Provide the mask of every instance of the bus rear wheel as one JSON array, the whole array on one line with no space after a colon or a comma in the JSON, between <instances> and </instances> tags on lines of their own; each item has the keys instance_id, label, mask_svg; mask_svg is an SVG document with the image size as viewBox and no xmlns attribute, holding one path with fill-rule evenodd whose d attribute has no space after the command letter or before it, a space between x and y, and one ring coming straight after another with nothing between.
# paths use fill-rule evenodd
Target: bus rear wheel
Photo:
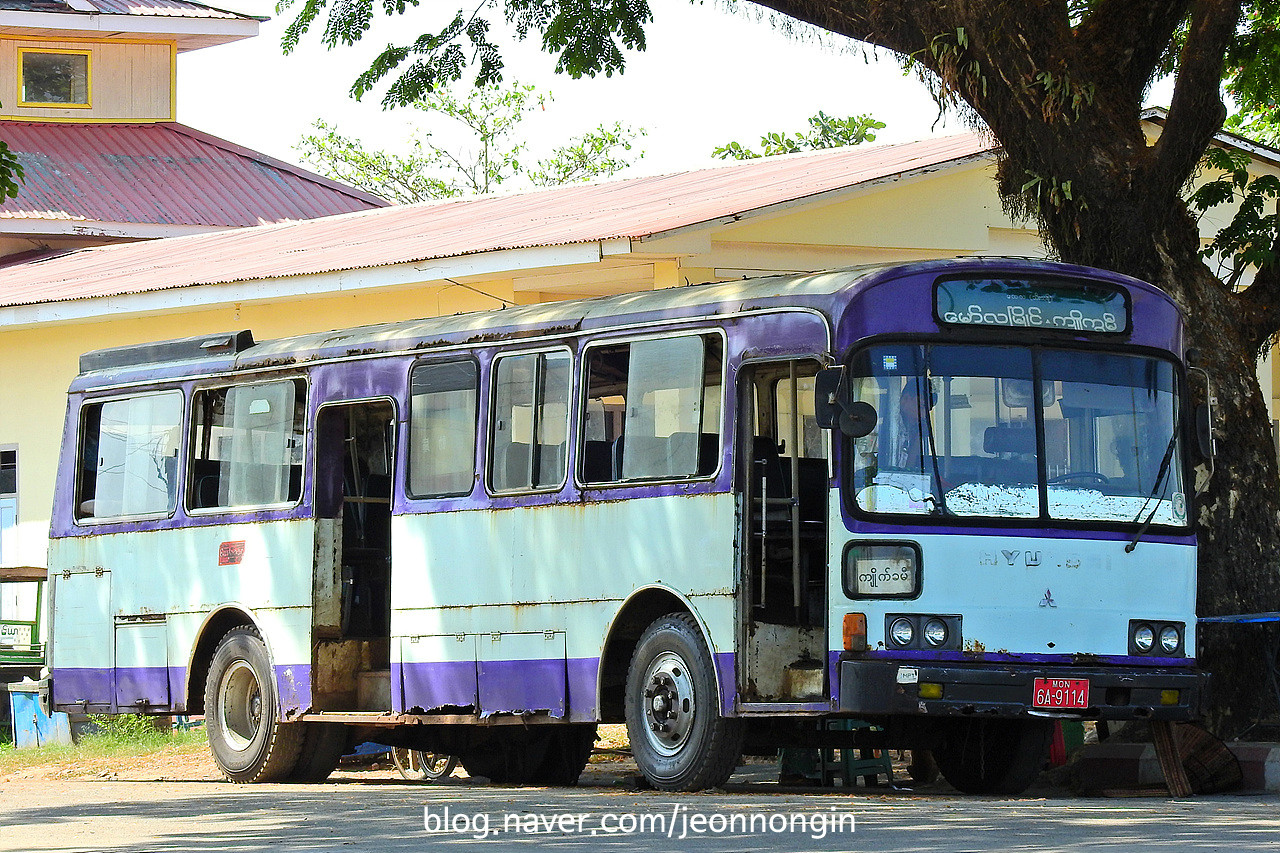
<instances>
[{"instance_id":1,"label":"bus rear wheel","mask_svg":"<svg viewBox=\"0 0 1280 853\"><path fill-rule=\"evenodd\" d=\"M280 722L274 680L265 643L253 628L242 626L229 631L219 643L211 661L205 687L206 727L213 759L227 779L236 782L260 782L286 779L297 764L305 732L303 724L288 724Z\"/></svg>"},{"instance_id":2,"label":"bus rear wheel","mask_svg":"<svg viewBox=\"0 0 1280 853\"><path fill-rule=\"evenodd\" d=\"M298 759L287 777L290 782L309 783L319 783L325 781L338 766L343 755L347 753L349 734L347 727L338 723L314 723L298 724L289 725L306 725Z\"/></svg>"},{"instance_id":3,"label":"bus rear wheel","mask_svg":"<svg viewBox=\"0 0 1280 853\"><path fill-rule=\"evenodd\" d=\"M1018 795L1029 787L1044 766L1052 734L1052 721L1034 719L1030 720L971 720L957 721L948 732L942 746L934 750L934 758L943 777L954 787L963 793L979 795Z\"/></svg>"},{"instance_id":4,"label":"bus rear wheel","mask_svg":"<svg viewBox=\"0 0 1280 853\"><path fill-rule=\"evenodd\" d=\"M691 615L686 613L671 613L654 621L641 636L629 666L625 698L625 716L632 753L641 772L656 789L692 791L719 786L729 778L740 759L745 729L741 720L723 717L718 706L715 673L712 658Z\"/></svg>"}]
</instances>

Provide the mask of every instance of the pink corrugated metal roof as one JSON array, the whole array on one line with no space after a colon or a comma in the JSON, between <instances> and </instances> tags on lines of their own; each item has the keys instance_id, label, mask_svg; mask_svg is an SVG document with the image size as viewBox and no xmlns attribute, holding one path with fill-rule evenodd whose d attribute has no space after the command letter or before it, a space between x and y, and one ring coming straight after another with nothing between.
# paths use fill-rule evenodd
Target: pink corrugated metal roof
<instances>
[{"instance_id":1,"label":"pink corrugated metal roof","mask_svg":"<svg viewBox=\"0 0 1280 853\"><path fill-rule=\"evenodd\" d=\"M0 121L0 136L19 156L26 180L18 197L0 203L0 233L6 218L221 227L249 226L294 219L308 219L386 206L380 199L244 148L175 123L143 124L89 124Z\"/></svg>"},{"instance_id":2,"label":"pink corrugated metal roof","mask_svg":"<svg viewBox=\"0 0 1280 853\"><path fill-rule=\"evenodd\" d=\"M499 250L580 243L627 237L636 239L703 223L736 220L747 213L989 155L993 146L972 134L905 144L839 149L795 156L768 158L684 173L569 186L533 192L394 207L312 220L83 250L0 271L0 305L11 306L136 293L198 285L295 276L408 263Z\"/></svg>"}]
</instances>

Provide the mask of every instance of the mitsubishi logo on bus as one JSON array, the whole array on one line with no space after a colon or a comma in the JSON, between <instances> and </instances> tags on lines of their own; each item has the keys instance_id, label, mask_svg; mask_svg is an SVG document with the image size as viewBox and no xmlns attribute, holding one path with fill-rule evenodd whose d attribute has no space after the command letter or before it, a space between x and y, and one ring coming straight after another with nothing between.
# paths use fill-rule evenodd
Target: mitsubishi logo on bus
<instances>
[{"instance_id":1,"label":"mitsubishi logo on bus","mask_svg":"<svg viewBox=\"0 0 1280 853\"><path fill-rule=\"evenodd\" d=\"M1050 589L1046 589L1044 596L1039 603L1039 607L1045 607L1056 608L1057 606L1054 600Z\"/></svg>"}]
</instances>

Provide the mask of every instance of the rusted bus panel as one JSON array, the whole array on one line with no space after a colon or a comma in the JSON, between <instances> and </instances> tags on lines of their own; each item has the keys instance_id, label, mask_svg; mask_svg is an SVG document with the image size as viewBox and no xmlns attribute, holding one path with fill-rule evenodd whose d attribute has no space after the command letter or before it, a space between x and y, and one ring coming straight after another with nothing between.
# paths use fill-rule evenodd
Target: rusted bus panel
<instances>
[{"instance_id":1,"label":"rusted bus panel","mask_svg":"<svg viewBox=\"0 0 1280 853\"><path fill-rule=\"evenodd\" d=\"M520 621L527 617L547 619L542 607L517 605L624 600L634 590L655 584L691 597L735 590L737 573L734 560L736 510L733 496L727 492L691 496L667 495L638 500L620 500L457 512L397 515L393 522L393 634L450 632L452 628L432 631L432 624L406 623L402 614L414 609L443 626L448 608L470 609L480 604L509 606L508 621L499 626L476 626L475 630L526 630L536 627Z\"/></svg>"},{"instance_id":2,"label":"rusted bus panel","mask_svg":"<svg viewBox=\"0 0 1280 853\"><path fill-rule=\"evenodd\" d=\"M186 671L208 616L223 608L246 612L262 635L281 679L280 700L283 710L302 711L311 705L311 627L313 523L302 518L266 525L247 523L160 530L139 535L127 526L118 532L53 539L49 553L55 602L50 652L55 704L101 711L132 707L146 699L153 711L162 685L176 709L185 702ZM238 561L219 560L229 542L237 545ZM151 625L140 635L135 625Z\"/></svg>"}]
</instances>

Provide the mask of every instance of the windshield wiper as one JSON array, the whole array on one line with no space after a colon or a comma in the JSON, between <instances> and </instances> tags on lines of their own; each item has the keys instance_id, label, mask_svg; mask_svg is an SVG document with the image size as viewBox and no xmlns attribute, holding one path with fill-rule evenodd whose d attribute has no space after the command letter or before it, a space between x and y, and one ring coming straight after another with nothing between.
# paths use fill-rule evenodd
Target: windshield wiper
<instances>
[{"instance_id":1,"label":"windshield wiper","mask_svg":"<svg viewBox=\"0 0 1280 853\"><path fill-rule=\"evenodd\" d=\"M937 496L927 496L934 505L932 513L942 515L954 515L946 506L945 497L945 491L942 483L939 466L935 435L931 416L932 406L929 406L923 413L924 424L927 435L929 451L932 469L932 487L936 489ZM932 383L926 380L927 393L932 394ZM921 396L920 400L932 399Z\"/></svg>"},{"instance_id":2,"label":"windshield wiper","mask_svg":"<svg viewBox=\"0 0 1280 853\"><path fill-rule=\"evenodd\" d=\"M1170 465L1179 434L1181 417L1179 412L1179 417L1175 422L1171 437L1167 446L1151 493L1147 496L1134 519L1131 523L1136 523L1140 521L1150 501L1158 495L1168 474L1171 469ZM1158 500L1132 539L1125 547L1125 553L1131 553L1152 523L1155 515L1161 505Z\"/></svg>"}]
</instances>

